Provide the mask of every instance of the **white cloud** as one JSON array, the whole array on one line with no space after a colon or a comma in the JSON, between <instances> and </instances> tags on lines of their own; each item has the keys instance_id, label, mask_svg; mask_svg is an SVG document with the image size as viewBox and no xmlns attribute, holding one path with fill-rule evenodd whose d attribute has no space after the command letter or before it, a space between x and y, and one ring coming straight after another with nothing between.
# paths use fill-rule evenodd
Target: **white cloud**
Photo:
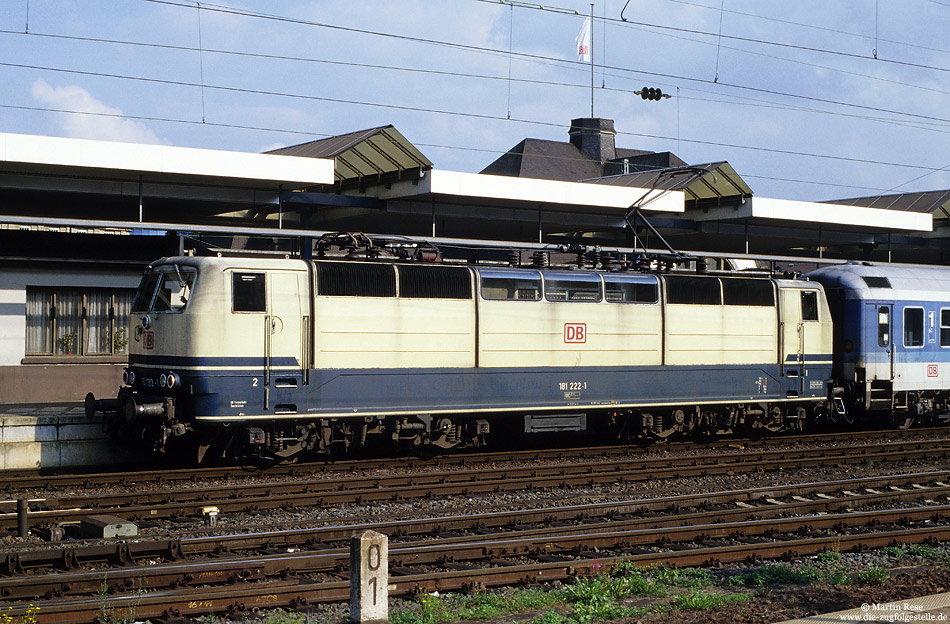
<instances>
[{"instance_id":1,"label":"white cloud","mask_svg":"<svg viewBox=\"0 0 950 624\"><path fill-rule=\"evenodd\" d=\"M67 137L137 143L156 144L166 144L142 122L121 118L122 110L102 103L83 88L76 85L53 87L41 78L32 83L31 94L34 101L41 104L59 109L84 112L92 114L63 114L60 119L61 128Z\"/></svg>"}]
</instances>

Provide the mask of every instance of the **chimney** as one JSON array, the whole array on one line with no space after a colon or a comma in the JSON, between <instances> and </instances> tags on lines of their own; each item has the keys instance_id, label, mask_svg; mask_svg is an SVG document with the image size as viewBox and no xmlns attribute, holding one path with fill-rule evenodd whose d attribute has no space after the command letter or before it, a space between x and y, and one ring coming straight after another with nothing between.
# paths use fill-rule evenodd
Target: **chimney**
<instances>
[{"instance_id":1,"label":"chimney","mask_svg":"<svg viewBox=\"0 0 950 624\"><path fill-rule=\"evenodd\" d=\"M615 158L615 134L613 119L595 118L579 118L572 120L569 132L570 142L578 148L589 158L602 164L609 160Z\"/></svg>"}]
</instances>

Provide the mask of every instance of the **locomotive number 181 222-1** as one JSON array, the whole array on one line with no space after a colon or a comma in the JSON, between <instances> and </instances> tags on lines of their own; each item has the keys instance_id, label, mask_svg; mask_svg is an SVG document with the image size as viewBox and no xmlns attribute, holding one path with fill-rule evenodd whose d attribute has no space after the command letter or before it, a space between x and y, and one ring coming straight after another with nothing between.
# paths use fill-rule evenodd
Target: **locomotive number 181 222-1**
<instances>
[{"instance_id":1,"label":"locomotive number 181 222-1","mask_svg":"<svg viewBox=\"0 0 950 624\"><path fill-rule=\"evenodd\" d=\"M559 382L559 390L563 391L582 390L587 390L587 381L571 381L569 382Z\"/></svg>"}]
</instances>

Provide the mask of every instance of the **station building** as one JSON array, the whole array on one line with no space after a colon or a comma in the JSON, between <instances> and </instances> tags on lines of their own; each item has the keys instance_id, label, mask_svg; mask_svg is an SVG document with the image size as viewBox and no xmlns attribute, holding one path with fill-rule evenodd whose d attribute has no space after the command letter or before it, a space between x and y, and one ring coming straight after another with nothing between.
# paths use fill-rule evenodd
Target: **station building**
<instances>
[{"instance_id":1,"label":"station building","mask_svg":"<svg viewBox=\"0 0 950 624\"><path fill-rule=\"evenodd\" d=\"M100 395L114 394L125 362L128 340L128 316L139 276L151 260L189 250L298 253L322 232L359 232L420 237L441 244L473 239L525 245L578 244L628 249L636 245L662 250L657 234L678 250L723 259L763 257L788 264L847 260L948 264L950 191L846 199L822 203L758 197L728 162L687 164L675 155L616 147L613 120L597 118L572 119L564 142L526 138L476 174L441 170L392 126L383 126L257 154L0 133L0 404L80 401L88 390ZM627 224L631 206L637 206L656 231L639 224L636 239Z\"/></svg>"}]
</instances>

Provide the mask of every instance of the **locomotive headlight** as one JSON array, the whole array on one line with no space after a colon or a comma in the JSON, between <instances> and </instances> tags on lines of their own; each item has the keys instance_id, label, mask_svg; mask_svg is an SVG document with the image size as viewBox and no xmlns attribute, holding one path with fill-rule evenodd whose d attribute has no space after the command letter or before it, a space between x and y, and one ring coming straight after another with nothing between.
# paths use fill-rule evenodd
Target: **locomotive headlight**
<instances>
[{"instance_id":1,"label":"locomotive headlight","mask_svg":"<svg viewBox=\"0 0 950 624\"><path fill-rule=\"evenodd\" d=\"M148 329L150 327L151 321L150 316L146 315L141 318L141 324L144 329Z\"/></svg>"},{"instance_id":2,"label":"locomotive headlight","mask_svg":"<svg viewBox=\"0 0 950 624\"><path fill-rule=\"evenodd\" d=\"M165 379L165 384L168 389L172 389L178 385L178 379L176 373L169 373L166 375L162 375Z\"/></svg>"},{"instance_id":3,"label":"locomotive headlight","mask_svg":"<svg viewBox=\"0 0 950 624\"><path fill-rule=\"evenodd\" d=\"M167 384L167 375L164 373L162 373L159 378L159 384L161 388L166 388Z\"/></svg>"},{"instance_id":4,"label":"locomotive headlight","mask_svg":"<svg viewBox=\"0 0 950 624\"><path fill-rule=\"evenodd\" d=\"M130 371L126 370L122 372L122 380L123 384L128 385L130 385L129 376L129 372Z\"/></svg>"},{"instance_id":5,"label":"locomotive headlight","mask_svg":"<svg viewBox=\"0 0 950 624\"><path fill-rule=\"evenodd\" d=\"M127 371L127 379L128 379L127 383L131 386L135 384L136 376L134 371ZM125 374L124 372L124 376L125 378Z\"/></svg>"}]
</instances>

